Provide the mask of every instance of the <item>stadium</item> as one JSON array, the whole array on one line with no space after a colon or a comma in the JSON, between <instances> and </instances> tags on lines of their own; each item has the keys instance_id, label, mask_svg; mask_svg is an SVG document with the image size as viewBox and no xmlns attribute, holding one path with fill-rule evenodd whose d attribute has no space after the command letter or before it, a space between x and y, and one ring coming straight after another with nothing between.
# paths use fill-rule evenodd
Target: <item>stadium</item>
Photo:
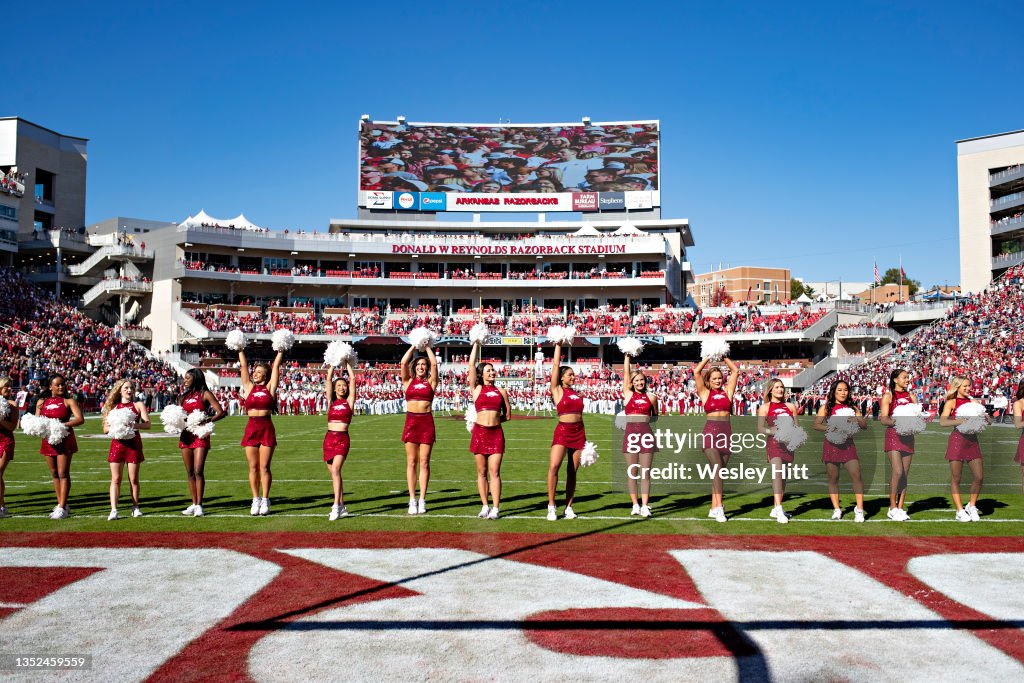
<instances>
[{"instance_id":1,"label":"stadium","mask_svg":"<svg viewBox=\"0 0 1024 683\"><path fill-rule=\"evenodd\" d=\"M963 295L873 303L847 297L798 297L768 280L750 285L743 300L697 306L718 284L698 284L692 264L703 226L662 215L660 121L644 120L526 124L384 121L360 119L356 215L297 230L208 214L200 206L178 222L120 216L85 224L87 141L17 118L0 119L0 340L4 349L0 513L0 671L14 670L13 657L61 661L25 680L337 680L340 652L348 679L413 677L442 680L688 679L795 680L891 678L1018 680L1024 668L1019 560L1024 549L1021 458L1024 270L1018 255L1024 132L958 142L961 184ZM173 408L197 401L201 421L173 424ZM34 424L54 406L70 437ZM787 414L802 437L785 443L778 420ZM503 430L500 449L477 445L487 430ZM895 417L899 396L920 407L911 417ZM429 437L418 435L411 415L429 415ZM585 423L587 445L559 435ZM985 457L961 457L951 444L963 441ZM724 435L725 446L681 437ZM485 404L487 393L501 394L505 406ZM949 413L979 403L979 415ZM131 412L126 428L111 416ZM951 476L964 497L950 497Z\"/></svg>"}]
</instances>

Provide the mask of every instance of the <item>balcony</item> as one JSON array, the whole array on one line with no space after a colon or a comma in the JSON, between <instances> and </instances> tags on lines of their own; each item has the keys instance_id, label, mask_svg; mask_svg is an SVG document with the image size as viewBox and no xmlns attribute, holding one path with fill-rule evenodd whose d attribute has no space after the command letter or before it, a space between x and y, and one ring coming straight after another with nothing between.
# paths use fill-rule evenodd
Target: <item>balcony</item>
<instances>
[{"instance_id":1,"label":"balcony","mask_svg":"<svg viewBox=\"0 0 1024 683\"><path fill-rule=\"evenodd\" d=\"M148 341L152 339L152 330L148 328L121 328L120 331L122 338L132 341Z\"/></svg>"},{"instance_id":2,"label":"balcony","mask_svg":"<svg viewBox=\"0 0 1024 683\"><path fill-rule=\"evenodd\" d=\"M858 325L846 327L836 327L836 339L872 339L879 341L886 339L893 341L897 341L902 337L896 331L888 327L882 327L870 325Z\"/></svg>"},{"instance_id":3,"label":"balcony","mask_svg":"<svg viewBox=\"0 0 1024 683\"><path fill-rule=\"evenodd\" d=\"M21 250L46 250L58 248L79 252L92 254L93 249L88 242L87 236L71 230L52 230L44 232L34 232L31 238L20 242L19 246Z\"/></svg>"},{"instance_id":4,"label":"balcony","mask_svg":"<svg viewBox=\"0 0 1024 683\"><path fill-rule=\"evenodd\" d=\"M1017 192L994 199L990 200L990 213L995 213L1019 207L1024 205L1024 191Z\"/></svg>"},{"instance_id":5,"label":"balcony","mask_svg":"<svg viewBox=\"0 0 1024 683\"><path fill-rule=\"evenodd\" d=\"M991 227L991 234L994 236L1009 233L1018 230L1024 229L1024 215L1009 217L997 221L993 221Z\"/></svg>"},{"instance_id":6,"label":"balcony","mask_svg":"<svg viewBox=\"0 0 1024 683\"><path fill-rule=\"evenodd\" d=\"M992 270L1000 270L1024 263L1024 251L1015 253L997 256L993 257L991 266Z\"/></svg>"},{"instance_id":7,"label":"balcony","mask_svg":"<svg viewBox=\"0 0 1024 683\"><path fill-rule=\"evenodd\" d=\"M991 188L1015 182L1024 180L1024 165L1017 165L989 175L989 183Z\"/></svg>"},{"instance_id":8,"label":"balcony","mask_svg":"<svg viewBox=\"0 0 1024 683\"><path fill-rule=\"evenodd\" d=\"M86 291L82 298L83 304L87 307L94 307L100 305L113 296L119 295L136 296L152 293L152 283L131 281L119 279L104 279Z\"/></svg>"}]
</instances>

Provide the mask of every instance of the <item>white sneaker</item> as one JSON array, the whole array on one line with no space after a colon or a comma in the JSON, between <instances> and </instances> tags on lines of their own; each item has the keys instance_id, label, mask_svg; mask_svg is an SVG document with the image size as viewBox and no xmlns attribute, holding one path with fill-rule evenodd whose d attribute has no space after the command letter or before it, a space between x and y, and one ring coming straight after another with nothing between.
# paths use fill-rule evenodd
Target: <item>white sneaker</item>
<instances>
[{"instance_id":1,"label":"white sneaker","mask_svg":"<svg viewBox=\"0 0 1024 683\"><path fill-rule=\"evenodd\" d=\"M8 513L6 506L0 506L0 518L5 518L9 516Z\"/></svg>"},{"instance_id":2,"label":"white sneaker","mask_svg":"<svg viewBox=\"0 0 1024 683\"><path fill-rule=\"evenodd\" d=\"M204 513L202 505L196 505L192 515L195 517L200 517L204 516Z\"/></svg>"},{"instance_id":3,"label":"white sneaker","mask_svg":"<svg viewBox=\"0 0 1024 683\"><path fill-rule=\"evenodd\" d=\"M487 518L489 514L489 508L487 505L483 505L480 511L477 516L482 519Z\"/></svg>"},{"instance_id":4,"label":"white sneaker","mask_svg":"<svg viewBox=\"0 0 1024 683\"><path fill-rule=\"evenodd\" d=\"M566 506L564 513L564 518L571 520L577 518L577 514L574 511L571 506Z\"/></svg>"},{"instance_id":5,"label":"white sneaker","mask_svg":"<svg viewBox=\"0 0 1024 683\"><path fill-rule=\"evenodd\" d=\"M717 507L714 507L710 508L707 516L710 518L717 518L718 514L718 509Z\"/></svg>"},{"instance_id":6,"label":"white sneaker","mask_svg":"<svg viewBox=\"0 0 1024 683\"><path fill-rule=\"evenodd\" d=\"M860 508L855 508L854 513L854 523L862 523L865 521L864 510Z\"/></svg>"},{"instance_id":7,"label":"white sneaker","mask_svg":"<svg viewBox=\"0 0 1024 683\"><path fill-rule=\"evenodd\" d=\"M965 509L968 513L970 517L972 522L976 522L980 521L980 514L978 508L972 504L968 504Z\"/></svg>"},{"instance_id":8,"label":"white sneaker","mask_svg":"<svg viewBox=\"0 0 1024 683\"><path fill-rule=\"evenodd\" d=\"M424 514L427 512L426 503L424 498L420 498L418 502L418 507L417 514Z\"/></svg>"},{"instance_id":9,"label":"white sneaker","mask_svg":"<svg viewBox=\"0 0 1024 683\"><path fill-rule=\"evenodd\" d=\"M488 515L487 514L487 519L492 520L497 520L499 517L499 507L492 507Z\"/></svg>"},{"instance_id":10,"label":"white sneaker","mask_svg":"<svg viewBox=\"0 0 1024 683\"><path fill-rule=\"evenodd\" d=\"M721 507L715 508L715 512L714 519L720 523L724 523L728 521L728 520L724 512L724 507L719 506Z\"/></svg>"},{"instance_id":11,"label":"white sneaker","mask_svg":"<svg viewBox=\"0 0 1024 683\"><path fill-rule=\"evenodd\" d=\"M58 507L54 514L54 519L64 519L68 517L70 513L68 507Z\"/></svg>"},{"instance_id":12,"label":"white sneaker","mask_svg":"<svg viewBox=\"0 0 1024 683\"><path fill-rule=\"evenodd\" d=\"M138 518L143 516L143 514L140 509L140 508L136 506L136 507L133 508L132 515L130 515L134 518Z\"/></svg>"},{"instance_id":13,"label":"white sneaker","mask_svg":"<svg viewBox=\"0 0 1024 683\"><path fill-rule=\"evenodd\" d=\"M555 506L549 505L547 509L547 515L546 519L549 521L556 521L558 517L557 515L557 511Z\"/></svg>"},{"instance_id":14,"label":"white sneaker","mask_svg":"<svg viewBox=\"0 0 1024 683\"><path fill-rule=\"evenodd\" d=\"M633 504L632 507L631 512L631 516L636 516L641 514L641 506L638 504Z\"/></svg>"},{"instance_id":15,"label":"white sneaker","mask_svg":"<svg viewBox=\"0 0 1024 683\"><path fill-rule=\"evenodd\" d=\"M955 520L959 522L971 522L971 517L969 513L968 513L966 509L960 509L955 516Z\"/></svg>"},{"instance_id":16,"label":"white sneaker","mask_svg":"<svg viewBox=\"0 0 1024 683\"><path fill-rule=\"evenodd\" d=\"M903 509L902 508L900 509L900 513L902 520L900 521L908 521L911 519L909 514Z\"/></svg>"},{"instance_id":17,"label":"white sneaker","mask_svg":"<svg viewBox=\"0 0 1024 683\"><path fill-rule=\"evenodd\" d=\"M267 516L270 511L270 507L269 498L262 498L260 504L258 514L261 516Z\"/></svg>"},{"instance_id":18,"label":"white sneaker","mask_svg":"<svg viewBox=\"0 0 1024 683\"><path fill-rule=\"evenodd\" d=\"M112 509L109 514L107 520L108 521L113 521L119 519L118 511L116 509Z\"/></svg>"},{"instance_id":19,"label":"white sneaker","mask_svg":"<svg viewBox=\"0 0 1024 683\"><path fill-rule=\"evenodd\" d=\"M339 510L338 515L340 517L345 517L349 515L349 513L346 506L342 505Z\"/></svg>"},{"instance_id":20,"label":"white sneaker","mask_svg":"<svg viewBox=\"0 0 1024 683\"><path fill-rule=\"evenodd\" d=\"M185 516L193 516L196 506L195 504L191 504L184 510L180 513Z\"/></svg>"},{"instance_id":21,"label":"white sneaker","mask_svg":"<svg viewBox=\"0 0 1024 683\"><path fill-rule=\"evenodd\" d=\"M253 497L250 512L251 516L255 516L259 514L261 503L261 498L257 497Z\"/></svg>"},{"instance_id":22,"label":"white sneaker","mask_svg":"<svg viewBox=\"0 0 1024 683\"><path fill-rule=\"evenodd\" d=\"M789 516L780 509L779 513L776 517L776 521L781 524L787 524L789 521Z\"/></svg>"},{"instance_id":23,"label":"white sneaker","mask_svg":"<svg viewBox=\"0 0 1024 683\"><path fill-rule=\"evenodd\" d=\"M642 505L640 509L640 516L644 518L648 518L652 516L652 513L650 507L646 505Z\"/></svg>"},{"instance_id":24,"label":"white sneaker","mask_svg":"<svg viewBox=\"0 0 1024 683\"><path fill-rule=\"evenodd\" d=\"M831 520L840 520L842 517L842 513L843 515L842 509L838 508L835 508L831 517Z\"/></svg>"},{"instance_id":25,"label":"white sneaker","mask_svg":"<svg viewBox=\"0 0 1024 683\"><path fill-rule=\"evenodd\" d=\"M329 521L336 521L339 516L339 505L332 505L331 510L328 517Z\"/></svg>"},{"instance_id":26,"label":"white sneaker","mask_svg":"<svg viewBox=\"0 0 1024 683\"><path fill-rule=\"evenodd\" d=\"M776 505L770 510L769 517L773 519L777 519L782 510L781 507Z\"/></svg>"},{"instance_id":27,"label":"white sneaker","mask_svg":"<svg viewBox=\"0 0 1024 683\"><path fill-rule=\"evenodd\" d=\"M418 508L416 500L410 500L408 507L408 515L416 515L418 512Z\"/></svg>"},{"instance_id":28,"label":"white sneaker","mask_svg":"<svg viewBox=\"0 0 1024 683\"><path fill-rule=\"evenodd\" d=\"M907 517L905 512L900 508L889 508L887 514L887 518L893 521L906 521Z\"/></svg>"}]
</instances>

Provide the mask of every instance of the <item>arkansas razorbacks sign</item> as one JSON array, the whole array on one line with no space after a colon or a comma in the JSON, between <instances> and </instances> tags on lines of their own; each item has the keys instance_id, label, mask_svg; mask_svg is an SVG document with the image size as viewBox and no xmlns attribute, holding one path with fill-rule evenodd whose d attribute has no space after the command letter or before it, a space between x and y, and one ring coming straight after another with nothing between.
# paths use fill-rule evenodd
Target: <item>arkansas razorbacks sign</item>
<instances>
[{"instance_id":1,"label":"arkansas razorbacks sign","mask_svg":"<svg viewBox=\"0 0 1024 683\"><path fill-rule=\"evenodd\" d=\"M75 681L326 680L593 680L872 679L891 677L958 679L1020 680L1024 673L1024 584L1020 577L1024 540L1017 538L843 538L650 536L621 535L403 534L364 533L329 534L0 534L0 655L91 655L91 669L73 672Z\"/></svg>"}]
</instances>

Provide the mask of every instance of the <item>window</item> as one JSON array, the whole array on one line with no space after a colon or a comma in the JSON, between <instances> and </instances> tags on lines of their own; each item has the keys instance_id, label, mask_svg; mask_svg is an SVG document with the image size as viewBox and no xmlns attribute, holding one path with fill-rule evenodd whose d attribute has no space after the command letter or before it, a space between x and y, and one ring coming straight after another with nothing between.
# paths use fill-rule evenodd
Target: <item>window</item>
<instances>
[{"instance_id":1,"label":"window","mask_svg":"<svg viewBox=\"0 0 1024 683\"><path fill-rule=\"evenodd\" d=\"M54 198L54 190L55 176L53 173L37 168L35 174L36 181L35 188L35 196L37 200L53 203Z\"/></svg>"},{"instance_id":2,"label":"window","mask_svg":"<svg viewBox=\"0 0 1024 683\"><path fill-rule=\"evenodd\" d=\"M3 205L0 205L0 218L4 218L13 221L17 221L17 212L16 208Z\"/></svg>"},{"instance_id":3,"label":"window","mask_svg":"<svg viewBox=\"0 0 1024 683\"><path fill-rule=\"evenodd\" d=\"M264 268L272 272L275 270L290 270L288 259L275 257L264 258Z\"/></svg>"},{"instance_id":4,"label":"window","mask_svg":"<svg viewBox=\"0 0 1024 683\"><path fill-rule=\"evenodd\" d=\"M34 214L34 228L36 231L43 232L48 231L52 229L53 216L43 212L36 211Z\"/></svg>"}]
</instances>

